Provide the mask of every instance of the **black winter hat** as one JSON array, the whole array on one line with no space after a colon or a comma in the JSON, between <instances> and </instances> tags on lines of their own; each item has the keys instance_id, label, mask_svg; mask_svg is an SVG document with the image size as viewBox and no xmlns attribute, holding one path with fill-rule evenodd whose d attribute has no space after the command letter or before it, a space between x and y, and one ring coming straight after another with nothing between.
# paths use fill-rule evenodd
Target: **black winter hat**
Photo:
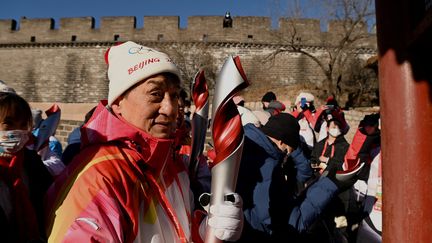
<instances>
[{"instance_id":1,"label":"black winter hat","mask_svg":"<svg viewBox=\"0 0 432 243\"><path fill-rule=\"evenodd\" d=\"M361 127L366 126L378 126L380 115L379 113L374 113L372 114L366 115L360 123L360 125Z\"/></svg>"},{"instance_id":2,"label":"black winter hat","mask_svg":"<svg viewBox=\"0 0 432 243\"><path fill-rule=\"evenodd\" d=\"M266 135L276 139L280 140L284 143L295 149L298 147L300 140L299 131L300 127L296 119L291 115L287 113L281 113L270 117L267 123L261 129Z\"/></svg>"},{"instance_id":3,"label":"black winter hat","mask_svg":"<svg viewBox=\"0 0 432 243\"><path fill-rule=\"evenodd\" d=\"M270 92L265 93L265 95L263 96L261 101L264 102L270 102L274 100L276 100L276 96L273 92L269 91Z\"/></svg>"}]
</instances>

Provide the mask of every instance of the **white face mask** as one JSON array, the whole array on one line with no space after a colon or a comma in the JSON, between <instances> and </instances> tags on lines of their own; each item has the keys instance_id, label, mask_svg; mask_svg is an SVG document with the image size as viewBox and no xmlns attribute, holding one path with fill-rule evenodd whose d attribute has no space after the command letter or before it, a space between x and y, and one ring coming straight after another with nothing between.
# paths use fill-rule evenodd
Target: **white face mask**
<instances>
[{"instance_id":1,"label":"white face mask","mask_svg":"<svg viewBox=\"0 0 432 243\"><path fill-rule=\"evenodd\" d=\"M0 153L6 153L13 154L19 151L25 146L29 139L29 131L25 130L10 130L6 131L0 131Z\"/></svg>"},{"instance_id":2,"label":"white face mask","mask_svg":"<svg viewBox=\"0 0 432 243\"><path fill-rule=\"evenodd\" d=\"M341 135L341 132L339 128L330 128L328 131L329 134L334 137L339 137L337 136Z\"/></svg>"}]
</instances>

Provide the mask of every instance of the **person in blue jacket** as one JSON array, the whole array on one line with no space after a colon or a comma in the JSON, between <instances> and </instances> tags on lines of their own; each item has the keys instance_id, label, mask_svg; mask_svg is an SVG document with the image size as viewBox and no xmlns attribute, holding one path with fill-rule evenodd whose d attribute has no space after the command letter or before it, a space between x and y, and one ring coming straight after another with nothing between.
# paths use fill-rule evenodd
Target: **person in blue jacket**
<instances>
[{"instance_id":1,"label":"person in blue jacket","mask_svg":"<svg viewBox=\"0 0 432 243\"><path fill-rule=\"evenodd\" d=\"M261 129L249 124L244 127L245 139L242 158L239 171L236 191L242 196L244 203L243 209L245 220L245 225L240 242L293 242L300 241L301 233L307 230L310 225L315 222L332 198L337 194L338 182L335 178L335 170L329 172L327 177L321 177L308 187L307 184L313 176L313 172L309 162L303 154L300 147L299 126L296 119L291 115L284 112L271 117L267 123Z\"/></svg>"}]
</instances>

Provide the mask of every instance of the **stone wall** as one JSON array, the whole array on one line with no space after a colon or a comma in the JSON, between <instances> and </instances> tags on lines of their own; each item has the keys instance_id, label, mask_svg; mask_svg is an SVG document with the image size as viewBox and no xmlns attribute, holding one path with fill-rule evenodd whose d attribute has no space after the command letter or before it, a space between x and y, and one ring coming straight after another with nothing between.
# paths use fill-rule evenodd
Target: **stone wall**
<instances>
[{"instance_id":1,"label":"stone wall","mask_svg":"<svg viewBox=\"0 0 432 243\"><path fill-rule=\"evenodd\" d=\"M55 137L61 142L63 150L65 149L68 143L67 144L67 139L70 133L76 128L82 125L82 121L66 120L61 120L61 121L58 126L56 132Z\"/></svg>"},{"instance_id":2,"label":"stone wall","mask_svg":"<svg viewBox=\"0 0 432 243\"><path fill-rule=\"evenodd\" d=\"M104 54L106 48L98 47L91 48L81 47L49 46L39 47L34 46L25 48L0 48L0 62L2 66L0 69L0 79L4 80L9 85L16 89L16 91L30 102L53 102L76 103L95 102L99 99L106 97L108 85L106 74L106 66L104 62Z\"/></svg>"},{"instance_id":3,"label":"stone wall","mask_svg":"<svg viewBox=\"0 0 432 243\"><path fill-rule=\"evenodd\" d=\"M106 73L107 67L104 60L104 53L112 43L90 44L49 44L17 46L0 46L0 79L4 81L30 102L94 103L107 97L108 89L108 81ZM274 61L268 61L264 58L275 49L270 45L234 44L230 43L221 45L215 43L211 44L189 43L190 48L201 48L202 45L206 45L206 51L215 57L215 66L220 67L228 55L240 56L242 64L251 84L243 93L247 100L257 100L266 92L270 90L274 91L280 99L291 99L297 95L300 90L313 91L310 84L319 85L324 77L317 64L306 57L295 53L283 53L277 56ZM167 43L144 43L150 46L161 50L173 48ZM319 54L322 50L317 49L313 51ZM373 52L364 56L372 56Z\"/></svg>"}]
</instances>

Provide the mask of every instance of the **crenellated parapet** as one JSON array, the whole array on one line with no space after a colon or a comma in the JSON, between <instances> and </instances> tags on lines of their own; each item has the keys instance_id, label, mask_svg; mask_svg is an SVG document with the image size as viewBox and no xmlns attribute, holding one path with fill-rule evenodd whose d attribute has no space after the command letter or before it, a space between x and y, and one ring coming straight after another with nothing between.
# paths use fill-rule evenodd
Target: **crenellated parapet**
<instances>
[{"instance_id":1,"label":"crenellated parapet","mask_svg":"<svg viewBox=\"0 0 432 243\"><path fill-rule=\"evenodd\" d=\"M0 44L51 43L110 42L132 40L146 42L229 42L264 44L279 44L282 38L291 37L295 33L296 40L304 45L321 46L325 43L329 43L344 32L344 23L340 21L329 21L327 31L322 31L320 20L316 19L280 19L278 28L272 28L271 21L269 17L233 17L232 28L223 28L223 16L194 16L188 17L187 28L180 28L180 18L176 16L144 16L144 24L142 28L136 28L136 17L132 16L122 17L102 17L98 28L95 27L95 21L94 17L60 18L58 26L52 18L37 19L22 18L18 21L10 19L0 20ZM367 32L367 27L363 26L355 30L367 37L362 43L362 47L376 48L375 34Z\"/></svg>"}]
</instances>

